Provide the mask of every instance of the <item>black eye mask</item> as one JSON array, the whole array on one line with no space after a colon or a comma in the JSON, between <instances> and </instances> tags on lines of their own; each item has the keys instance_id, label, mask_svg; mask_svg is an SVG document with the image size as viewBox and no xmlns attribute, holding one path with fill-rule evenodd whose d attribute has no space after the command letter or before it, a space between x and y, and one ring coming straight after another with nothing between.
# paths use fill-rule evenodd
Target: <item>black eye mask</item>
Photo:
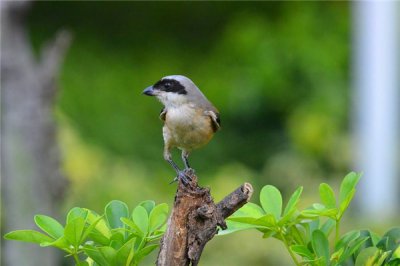
<instances>
[{"instance_id":1,"label":"black eye mask","mask_svg":"<svg viewBox=\"0 0 400 266\"><path fill-rule=\"evenodd\" d=\"M187 91L186 91L184 86L178 81L173 79L165 79L158 81L153 87L153 88L161 91L177 93L178 94L183 94L183 95L187 94Z\"/></svg>"}]
</instances>

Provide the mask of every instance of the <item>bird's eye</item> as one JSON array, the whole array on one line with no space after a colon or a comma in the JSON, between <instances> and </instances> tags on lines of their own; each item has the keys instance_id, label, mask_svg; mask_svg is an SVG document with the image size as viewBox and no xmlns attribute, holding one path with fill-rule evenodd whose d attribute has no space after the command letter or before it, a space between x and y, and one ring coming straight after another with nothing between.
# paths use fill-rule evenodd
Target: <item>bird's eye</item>
<instances>
[{"instance_id":1,"label":"bird's eye","mask_svg":"<svg viewBox=\"0 0 400 266\"><path fill-rule=\"evenodd\" d=\"M164 87L168 89L169 88L171 87L171 83L167 82L169 83L165 83L164 86Z\"/></svg>"}]
</instances>

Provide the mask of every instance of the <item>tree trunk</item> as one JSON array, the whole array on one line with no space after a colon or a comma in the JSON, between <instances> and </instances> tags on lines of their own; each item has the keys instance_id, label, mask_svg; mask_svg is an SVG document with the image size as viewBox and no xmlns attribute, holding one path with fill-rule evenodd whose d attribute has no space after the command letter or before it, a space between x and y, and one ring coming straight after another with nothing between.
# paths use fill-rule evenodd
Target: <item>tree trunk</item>
<instances>
[{"instance_id":1,"label":"tree trunk","mask_svg":"<svg viewBox=\"0 0 400 266\"><path fill-rule=\"evenodd\" d=\"M186 185L179 181L178 189L176 195L173 209L167 225L167 230L161 242L160 250L157 261L157 266L176 266L197 265L206 243L214 237L218 230L218 226L226 230L225 219L250 200L253 190L252 186L248 183L244 184L227 196L220 202L216 204L213 201L208 188L202 188L197 185L197 176L190 170L185 172L191 177L191 181Z\"/></svg>"},{"instance_id":2,"label":"tree trunk","mask_svg":"<svg viewBox=\"0 0 400 266\"><path fill-rule=\"evenodd\" d=\"M33 215L39 213L57 216L56 210L57 204L62 197L66 182L60 171L60 159L58 147L56 141L56 130L54 122L52 109L56 93L55 83L63 55L70 42L70 35L64 31L58 34L54 41L46 46L41 52L38 61L34 58L25 22L26 15L29 9L30 3L26 1L1 1L1 81L2 95L1 99L2 113L2 144L1 148L3 211L3 233L18 229L33 228ZM32 245L10 241L5 241L2 259L2 265L49 266L59 265L57 254L51 249L43 249Z\"/></svg>"}]
</instances>

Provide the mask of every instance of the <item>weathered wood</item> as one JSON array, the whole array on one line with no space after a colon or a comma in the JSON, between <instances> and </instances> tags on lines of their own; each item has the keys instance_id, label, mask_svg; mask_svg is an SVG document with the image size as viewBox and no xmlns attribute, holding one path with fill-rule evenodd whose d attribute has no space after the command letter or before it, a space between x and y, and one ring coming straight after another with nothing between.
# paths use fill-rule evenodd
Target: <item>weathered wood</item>
<instances>
[{"instance_id":1,"label":"weathered wood","mask_svg":"<svg viewBox=\"0 0 400 266\"><path fill-rule=\"evenodd\" d=\"M168 221L167 230L161 242L160 250L157 261L157 266L174 266L197 265L206 243L212 239L218 231L218 227L226 230L226 224L224 220L250 200L253 190L251 184L245 183L230 194L217 204L214 203L210 193L210 189L199 187L197 181L197 177L191 169L185 172L191 177L191 181L186 185L179 181L173 209Z\"/></svg>"}]
</instances>

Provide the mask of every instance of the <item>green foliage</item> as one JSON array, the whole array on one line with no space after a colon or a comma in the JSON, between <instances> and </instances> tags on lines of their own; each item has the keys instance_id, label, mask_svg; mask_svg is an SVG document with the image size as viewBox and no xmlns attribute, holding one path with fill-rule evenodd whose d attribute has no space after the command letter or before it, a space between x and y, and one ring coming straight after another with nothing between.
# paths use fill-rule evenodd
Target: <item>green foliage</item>
<instances>
[{"instance_id":1,"label":"green foliage","mask_svg":"<svg viewBox=\"0 0 400 266\"><path fill-rule=\"evenodd\" d=\"M260 200L261 206L253 203L248 203L227 219L228 230L219 231L219 236L247 229L256 229L262 233L263 238L273 237L284 244L296 265L327 266L351 265L360 266L377 266L384 265L395 266L400 264L400 228L393 228L380 237L371 231L367 230L356 230L348 232L340 236L340 222L354 195L361 175L351 172L343 179L337 199L333 190L327 183L322 183L319 188L321 203L315 203L303 210L299 210L298 206L303 189L301 186L294 191L283 210L283 202L281 193L276 187L269 185L263 187L260 193ZM138 204L130 214L127 204L123 202L115 200L106 204L103 216L89 209L75 207L68 212L65 227L49 216L37 215L34 218L36 224L44 233L33 230L21 230L13 231L5 235L5 239L36 243L43 247L51 246L62 250L75 259L76 265L101 266L138 265L140 261L158 247L158 241L164 233L169 210L168 205L164 203L156 205L154 201L144 201ZM335 231L334 241L330 241L333 231Z\"/></svg>"},{"instance_id":2,"label":"green foliage","mask_svg":"<svg viewBox=\"0 0 400 266\"><path fill-rule=\"evenodd\" d=\"M270 185L265 186L260 193L260 199L261 207L253 203L246 204L227 220L228 229L219 233L221 235L252 228L258 230L263 234L263 238L274 237L284 244L296 265L330 266L343 265L400 265L400 228L391 229L381 238L369 230L360 230L352 231L340 236L340 223L343 216L353 198L360 175L353 172L347 175L343 180L340 187L339 198L336 198L333 190L327 183L322 183L319 188L321 203L315 203L303 210L297 208L303 188L299 187L291 196L282 215L282 196L278 189ZM336 233L333 246L329 240L334 228Z\"/></svg>"},{"instance_id":3,"label":"green foliage","mask_svg":"<svg viewBox=\"0 0 400 266\"><path fill-rule=\"evenodd\" d=\"M75 207L70 210L67 215L65 228L53 218L43 215L36 215L34 219L36 224L45 234L34 230L19 230L8 233L4 236L4 239L35 243L43 247L51 246L62 250L75 259L76 265L105 266L134 265L138 265L140 261L158 247L158 240L161 238L165 230L165 225L169 209L167 204L163 204L155 205L154 201L145 201L139 204L130 215L128 206L124 202L113 200L106 205L103 216L88 209Z\"/></svg>"}]
</instances>

